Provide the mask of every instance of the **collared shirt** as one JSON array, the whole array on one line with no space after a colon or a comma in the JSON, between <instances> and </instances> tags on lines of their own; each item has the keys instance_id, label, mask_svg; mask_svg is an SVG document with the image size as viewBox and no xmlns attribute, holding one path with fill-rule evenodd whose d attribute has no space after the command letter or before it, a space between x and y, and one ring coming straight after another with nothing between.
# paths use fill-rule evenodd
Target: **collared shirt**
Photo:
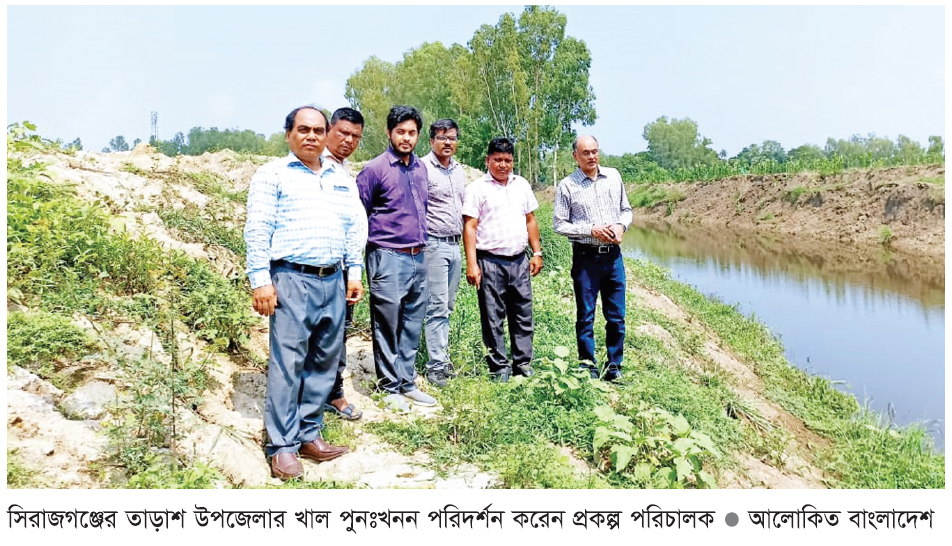
<instances>
[{"instance_id":1,"label":"collared shirt","mask_svg":"<svg viewBox=\"0 0 952 546\"><path fill-rule=\"evenodd\" d=\"M352 178L354 178L351 168L351 164L349 160L345 158L343 161L339 161L326 147L323 153L322 151L322 162L328 160L333 162L344 167L346 174Z\"/></svg>"},{"instance_id":2,"label":"collared shirt","mask_svg":"<svg viewBox=\"0 0 952 546\"><path fill-rule=\"evenodd\" d=\"M426 244L426 204L428 196L427 183L427 172L422 162L412 153L409 165L405 165L389 146L386 151L367 163L357 176L356 181L360 196L368 218L369 229L367 242L369 246L388 248L410 248Z\"/></svg>"},{"instance_id":3,"label":"collared shirt","mask_svg":"<svg viewBox=\"0 0 952 546\"><path fill-rule=\"evenodd\" d=\"M360 277L367 232L367 222L354 181L337 162L323 161L320 169L315 172L303 163L291 152L287 157L274 160L260 167L252 177L249 188L247 220L244 232L247 249L247 273L253 289L271 284L270 262L279 260L315 266L331 266L343 260L351 279Z\"/></svg>"},{"instance_id":4,"label":"collared shirt","mask_svg":"<svg viewBox=\"0 0 952 546\"><path fill-rule=\"evenodd\" d=\"M421 159L425 166L428 174L427 231L429 235L441 237L461 236L463 227L462 214L462 207L467 177L462 166L451 157L448 168L444 167L432 151Z\"/></svg>"},{"instance_id":5,"label":"collared shirt","mask_svg":"<svg viewBox=\"0 0 952 546\"><path fill-rule=\"evenodd\" d=\"M553 228L555 232L565 235L573 242L595 245L606 244L591 235L592 227L596 225L615 224L622 224L626 230L632 221L632 210L619 172L613 168L599 166L595 181L589 178L580 168L559 182L553 209Z\"/></svg>"},{"instance_id":6,"label":"collared shirt","mask_svg":"<svg viewBox=\"0 0 952 546\"><path fill-rule=\"evenodd\" d=\"M507 256L514 256L525 251L528 244L528 231L525 216L538 208L538 203L527 180L522 177L510 173L508 181L505 185L494 180L490 173L467 185L462 214L478 219L476 231L476 249Z\"/></svg>"}]
</instances>

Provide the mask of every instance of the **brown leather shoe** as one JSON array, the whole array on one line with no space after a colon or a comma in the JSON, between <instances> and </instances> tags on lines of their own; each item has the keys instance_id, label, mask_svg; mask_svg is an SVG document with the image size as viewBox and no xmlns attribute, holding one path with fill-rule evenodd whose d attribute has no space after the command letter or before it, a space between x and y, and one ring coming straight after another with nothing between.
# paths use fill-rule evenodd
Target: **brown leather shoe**
<instances>
[{"instance_id":1,"label":"brown leather shoe","mask_svg":"<svg viewBox=\"0 0 952 546\"><path fill-rule=\"evenodd\" d=\"M274 455L271 459L271 466L273 475L282 480L286 480L302 476L303 472L303 467L296 454L291 452L282 452Z\"/></svg>"},{"instance_id":2,"label":"brown leather shoe","mask_svg":"<svg viewBox=\"0 0 952 546\"><path fill-rule=\"evenodd\" d=\"M340 456L349 451L349 447L334 446L327 443L320 437L311 442L301 444L299 454L304 457L320 462L324 462L332 460Z\"/></svg>"}]
</instances>

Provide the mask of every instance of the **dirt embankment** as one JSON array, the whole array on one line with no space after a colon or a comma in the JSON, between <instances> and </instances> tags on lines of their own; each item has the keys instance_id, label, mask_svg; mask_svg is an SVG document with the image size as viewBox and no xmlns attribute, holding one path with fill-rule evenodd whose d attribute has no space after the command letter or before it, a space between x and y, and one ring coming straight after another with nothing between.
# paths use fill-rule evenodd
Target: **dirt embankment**
<instances>
[{"instance_id":1,"label":"dirt embankment","mask_svg":"<svg viewBox=\"0 0 952 546\"><path fill-rule=\"evenodd\" d=\"M635 211L636 223L664 223L770 234L791 243L813 240L846 244L855 247L885 246L897 252L919 256L940 263L944 262L945 200L943 164L853 171L830 175L810 173L741 176L693 184L672 184L665 187L671 196L684 196L669 206L665 203Z\"/></svg>"}]
</instances>

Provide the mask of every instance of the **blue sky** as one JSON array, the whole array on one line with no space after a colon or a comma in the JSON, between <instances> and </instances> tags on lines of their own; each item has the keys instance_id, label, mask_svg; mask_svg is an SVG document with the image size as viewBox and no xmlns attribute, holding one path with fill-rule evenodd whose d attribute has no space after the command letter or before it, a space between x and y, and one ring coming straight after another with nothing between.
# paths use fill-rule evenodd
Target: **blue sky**
<instances>
[{"instance_id":1,"label":"blue sky","mask_svg":"<svg viewBox=\"0 0 952 546\"><path fill-rule=\"evenodd\" d=\"M166 139L195 126L248 129L267 135L280 131L284 115L297 104L314 103L333 109L347 104L343 96L345 81L372 54L394 63L408 50L431 41L466 44L480 24L495 24L503 12L521 13L522 6L453 6L139 7L8 6L7 11L7 123L26 120L36 123L41 136L69 141L80 136L86 150L100 150L114 136L149 139L151 111L157 111L159 137ZM589 80L596 95L597 124L578 131L595 133L604 151L615 154L645 150L643 127L661 116L694 119L714 149L732 156L751 143L776 139L787 149L808 143L823 145L828 137L841 138L872 133L895 140L900 133L925 144L929 135L945 135L945 6L894 7L648 6L558 6L568 17L567 34L585 41L593 57Z\"/></svg>"}]
</instances>

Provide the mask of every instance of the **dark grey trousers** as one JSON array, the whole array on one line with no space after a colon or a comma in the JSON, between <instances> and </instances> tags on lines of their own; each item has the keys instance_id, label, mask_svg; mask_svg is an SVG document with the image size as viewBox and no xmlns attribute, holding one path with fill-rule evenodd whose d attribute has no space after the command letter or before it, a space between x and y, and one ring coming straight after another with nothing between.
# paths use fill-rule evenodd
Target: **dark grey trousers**
<instances>
[{"instance_id":1,"label":"dark grey trousers","mask_svg":"<svg viewBox=\"0 0 952 546\"><path fill-rule=\"evenodd\" d=\"M342 275L340 271L326 277L302 273L277 266L270 274L278 297L278 304L270 320L270 352L265 410L265 424L269 439L266 449L268 457L281 452L297 452L301 443L307 443L319 437L323 426L323 407L334 384L338 362L343 345L345 302Z\"/></svg>"},{"instance_id":2,"label":"dark grey trousers","mask_svg":"<svg viewBox=\"0 0 952 546\"><path fill-rule=\"evenodd\" d=\"M421 336L428 299L425 259L423 253L412 255L385 248L373 248L367 254L367 271L370 288L370 313L374 354L379 388L389 393L404 393L417 389L414 381L416 377L415 362L421 340Z\"/></svg>"},{"instance_id":3,"label":"dark grey trousers","mask_svg":"<svg viewBox=\"0 0 952 546\"><path fill-rule=\"evenodd\" d=\"M509 372L520 373L530 365L533 355L532 345L533 331L532 298L527 256L523 253L513 257L500 256L477 250L477 262L482 274L481 286L477 292L483 341L489 351L486 358L490 374ZM511 366L507 354L504 324L504 319L508 319L509 338L512 354Z\"/></svg>"}]
</instances>

